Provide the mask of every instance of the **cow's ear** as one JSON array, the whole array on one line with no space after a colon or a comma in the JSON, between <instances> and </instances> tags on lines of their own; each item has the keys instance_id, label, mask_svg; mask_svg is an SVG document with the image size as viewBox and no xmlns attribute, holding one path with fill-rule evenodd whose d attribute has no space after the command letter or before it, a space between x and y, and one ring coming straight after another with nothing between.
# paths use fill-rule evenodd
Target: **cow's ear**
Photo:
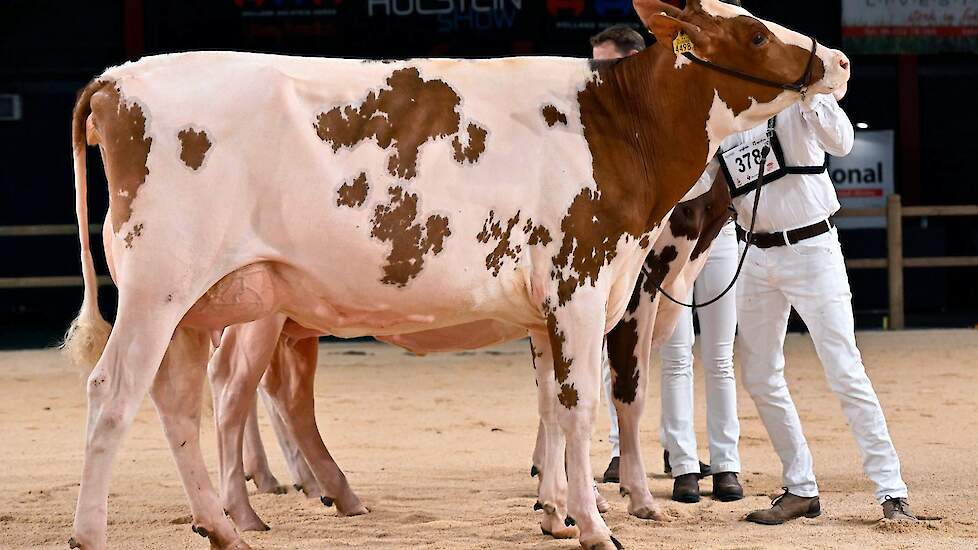
<instances>
[{"instance_id":1,"label":"cow's ear","mask_svg":"<svg viewBox=\"0 0 978 550\"><path fill-rule=\"evenodd\" d=\"M682 11L674 6L658 0L633 0L633 7L647 28L651 28L651 20L654 15L662 13L677 18L681 16Z\"/></svg>"},{"instance_id":2,"label":"cow's ear","mask_svg":"<svg viewBox=\"0 0 978 550\"><path fill-rule=\"evenodd\" d=\"M684 28L684 23L678 19L662 13L657 13L649 17L647 21L643 20L659 42L668 44L672 42Z\"/></svg>"},{"instance_id":3,"label":"cow's ear","mask_svg":"<svg viewBox=\"0 0 978 550\"><path fill-rule=\"evenodd\" d=\"M659 13L651 16L647 24L650 32L656 37L657 42L664 44L672 44L677 37L682 33L686 34L694 46L705 49L707 45L708 40L704 33L698 27L694 25L663 13Z\"/></svg>"}]
</instances>

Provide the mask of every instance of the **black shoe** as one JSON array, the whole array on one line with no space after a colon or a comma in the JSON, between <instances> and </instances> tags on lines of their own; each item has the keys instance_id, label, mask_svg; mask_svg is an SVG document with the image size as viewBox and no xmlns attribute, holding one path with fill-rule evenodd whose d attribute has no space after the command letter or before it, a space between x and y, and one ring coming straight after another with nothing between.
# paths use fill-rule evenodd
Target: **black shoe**
<instances>
[{"instance_id":1,"label":"black shoe","mask_svg":"<svg viewBox=\"0 0 978 550\"><path fill-rule=\"evenodd\" d=\"M713 498L722 502L731 502L740 500L744 498L744 492L736 473L732 472L721 472L713 475Z\"/></svg>"},{"instance_id":2,"label":"black shoe","mask_svg":"<svg viewBox=\"0 0 978 550\"><path fill-rule=\"evenodd\" d=\"M670 464L669 457L670 456L668 450L663 450L664 474L672 474L672 468ZM699 479L707 477L711 475L711 466L700 461L699 463L700 469Z\"/></svg>"},{"instance_id":3,"label":"black shoe","mask_svg":"<svg viewBox=\"0 0 978 550\"><path fill-rule=\"evenodd\" d=\"M674 486L672 498L675 501L685 503L696 503L700 501L700 495L698 483L699 479L699 475L694 473L677 476L674 480Z\"/></svg>"},{"instance_id":4,"label":"black shoe","mask_svg":"<svg viewBox=\"0 0 978 550\"><path fill-rule=\"evenodd\" d=\"M620 466L620 457L617 456L612 458L606 470L603 475L603 483L620 483L620 478L619 470Z\"/></svg>"}]
</instances>

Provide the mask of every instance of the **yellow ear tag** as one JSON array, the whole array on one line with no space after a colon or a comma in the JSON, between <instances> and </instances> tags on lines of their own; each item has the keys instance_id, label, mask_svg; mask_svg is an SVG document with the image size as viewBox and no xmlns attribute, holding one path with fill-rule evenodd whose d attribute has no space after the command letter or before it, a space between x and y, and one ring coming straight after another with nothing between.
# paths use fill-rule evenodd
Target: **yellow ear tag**
<instances>
[{"instance_id":1,"label":"yellow ear tag","mask_svg":"<svg viewBox=\"0 0 978 550\"><path fill-rule=\"evenodd\" d=\"M690 37L685 32L680 32L673 42L675 55L681 55L693 51L693 43Z\"/></svg>"}]
</instances>

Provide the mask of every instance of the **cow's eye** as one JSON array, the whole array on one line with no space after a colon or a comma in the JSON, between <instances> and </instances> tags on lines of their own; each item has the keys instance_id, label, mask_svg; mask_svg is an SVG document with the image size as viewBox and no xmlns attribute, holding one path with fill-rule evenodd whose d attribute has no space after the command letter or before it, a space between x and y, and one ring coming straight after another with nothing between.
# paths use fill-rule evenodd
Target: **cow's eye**
<instances>
[{"instance_id":1,"label":"cow's eye","mask_svg":"<svg viewBox=\"0 0 978 550\"><path fill-rule=\"evenodd\" d=\"M752 42L754 46L761 46L765 44L768 40L766 36L762 33L758 32L753 36Z\"/></svg>"}]
</instances>

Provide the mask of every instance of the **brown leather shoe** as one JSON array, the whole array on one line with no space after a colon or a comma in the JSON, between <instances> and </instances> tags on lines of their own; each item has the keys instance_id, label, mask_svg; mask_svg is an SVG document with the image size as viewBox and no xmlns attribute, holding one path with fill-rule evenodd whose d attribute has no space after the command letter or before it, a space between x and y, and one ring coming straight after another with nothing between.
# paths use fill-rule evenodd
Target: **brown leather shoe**
<instances>
[{"instance_id":1,"label":"brown leather shoe","mask_svg":"<svg viewBox=\"0 0 978 550\"><path fill-rule=\"evenodd\" d=\"M713 475L713 498L722 502L731 502L740 500L744 498L744 493L741 485L735 472L720 472Z\"/></svg>"},{"instance_id":2,"label":"brown leather shoe","mask_svg":"<svg viewBox=\"0 0 978 550\"><path fill-rule=\"evenodd\" d=\"M746 521L767 525L779 525L793 519L801 517L814 518L821 515L819 497L799 497L785 490L783 494L772 501L771 508L752 512L745 517Z\"/></svg>"},{"instance_id":3,"label":"brown leather shoe","mask_svg":"<svg viewBox=\"0 0 978 550\"><path fill-rule=\"evenodd\" d=\"M611 459L602 479L603 483L620 483L620 478L619 470L620 468L620 457L615 456Z\"/></svg>"},{"instance_id":4,"label":"brown leather shoe","mask_svg":"<svg viewBox=\"0 0 978 550\"><path fill-rule=\"evenodd\" d=\"M887 497L882 504L884 518L888 520L901 521L911 521L915 522L919 520L913 513L911 509L907 498L895 498Z\"/></svg>"},{"instance_id":5,"label":"brown leather shoe","mask_svg":"<svg viewBox=\"0 0 978 550\"><path fill-rule=\"evenodd\" d=\"M674 487L672 497L674 501L685 503L696 503L700 501L700 494L698 482L699 480L699 475L694 473L677 476L674 481Z\"/></svg>"}]
</instances>

